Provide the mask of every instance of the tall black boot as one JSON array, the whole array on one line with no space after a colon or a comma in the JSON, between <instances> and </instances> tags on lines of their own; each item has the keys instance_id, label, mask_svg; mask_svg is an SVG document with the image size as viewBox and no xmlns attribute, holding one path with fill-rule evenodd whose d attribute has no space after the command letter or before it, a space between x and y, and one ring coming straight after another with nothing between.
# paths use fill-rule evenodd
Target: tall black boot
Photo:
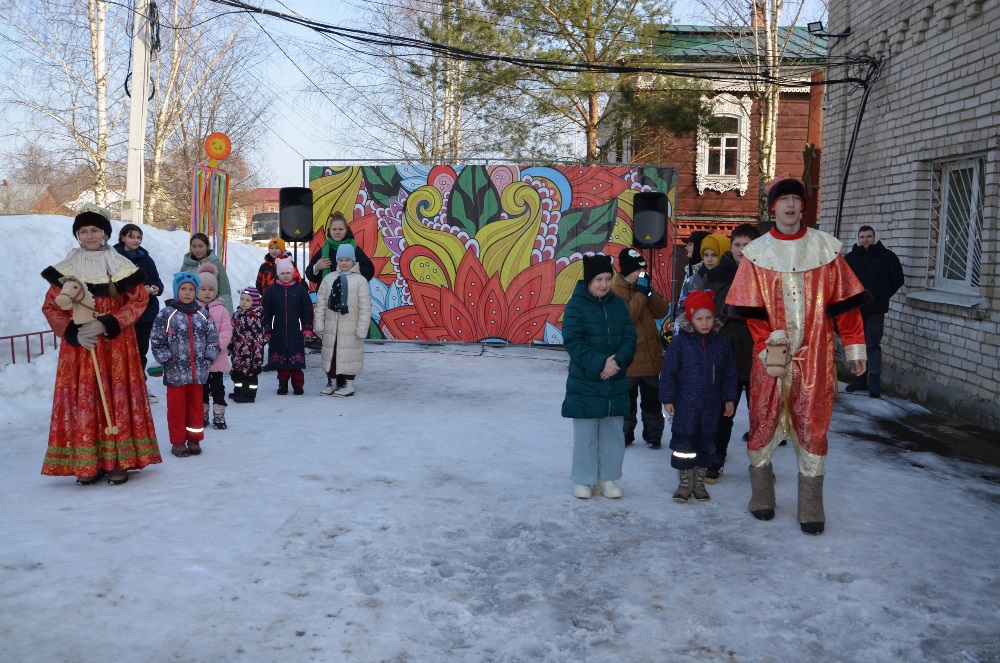
<instances>
[{"instance_id":1,"label":"tall black boot","mask_svg":"<svg viewBox=\"0 0 1000 663\"><path fill-rule=\"evenodd\" d=\"M875 398L879 398L881 394L880 379L880 374L869 374L868 379L868 392L870 397Z\"/></svg>"},{"instance_id":2,"label":"tall black boot","mask_svg":"<svg viewBox=\"0 0 1000 663\"><path fill-rule=\"evenodd\" d=\"M845 389L847 392L851 393L865 389L868 383L868 373L866 372L857 377L851 382L847 386Z\"/></svg>"}]
</instances>

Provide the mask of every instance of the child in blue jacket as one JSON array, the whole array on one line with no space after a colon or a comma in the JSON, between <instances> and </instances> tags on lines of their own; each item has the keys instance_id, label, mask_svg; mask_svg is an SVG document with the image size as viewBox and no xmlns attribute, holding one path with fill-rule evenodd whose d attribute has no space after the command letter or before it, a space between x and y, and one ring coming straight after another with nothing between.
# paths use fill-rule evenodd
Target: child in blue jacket
<instances>
[{"instance_id":1,"label":"child in blue jacket","mask_svg":"<svg viewBox=\"0 0 1000 663\"><path fill-rule=\"evenodd\" d=\"M196 302L196 294L200 286L200 278L188 271L174 274L173 283L175 298L168 301L155 319L151 336L151 347L155 358L164 368L163 380L167 391L167 414L169 434L173 456L184 457L201 454L200 442L204 439L203 402L203 385L207 382L210 366L220 353L219 334L209 314Z\"/></svg>"},{"instance_id":2,"label":"child in blue jacket","mask_svg":"<svg viewBox=\"0 0 1000 663\"><path fill-rule=\"evenodd\" d=\"M718 335L712 292L697 290L688 294L685 304L685 314L680 321L680 328L665 352L660 378L660 400L668 417L672 421L671 464L679 473L679 485L673 496L675 501L686 502L691 495L702 501L710 498L704 484L706 471L715 461L715 435L720 415L733 416L737 394L737 370L731 344L728 339Z\"/></svg>"}]
</instances>

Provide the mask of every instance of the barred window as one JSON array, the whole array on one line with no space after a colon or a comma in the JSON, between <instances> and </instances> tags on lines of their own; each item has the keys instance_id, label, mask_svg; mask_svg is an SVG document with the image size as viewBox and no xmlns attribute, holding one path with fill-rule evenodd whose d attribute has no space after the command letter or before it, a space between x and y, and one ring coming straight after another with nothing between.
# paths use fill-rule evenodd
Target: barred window
<instances>
[{"instance_id":1,"label":"barred window","mask_svg":"<svg viewBox=\"0 0 1000 663\"><path fill-rule=\"evenodd\" d=\"M982 232L984 212L985 157L933 163L930 238L931 245L929 253L931 264L930 276L933 280L933 287L960 292L977 293L980 281Z\"/></svg>"}]
</instances>

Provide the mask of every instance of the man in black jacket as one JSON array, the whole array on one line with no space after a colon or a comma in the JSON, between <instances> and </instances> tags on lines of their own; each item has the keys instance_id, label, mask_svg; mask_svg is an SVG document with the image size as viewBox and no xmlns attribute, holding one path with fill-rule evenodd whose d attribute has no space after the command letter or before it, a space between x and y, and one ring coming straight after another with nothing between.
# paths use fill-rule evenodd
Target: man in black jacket
<instances>
[{"instance_id":1,"label":"man in black jacket","mask_svg":"<svg viewBox=\"0 0 1000 663\"><path fill-rule=\"evenodd\" d=\"M874 301L861 307L868 360L868 371L857 378L847 386L846 391L853 392L868 388L869 396L878 398L881 393L880 383L881 361L881 341L883 334L885 313L887 313L890 299L904 283L903 271L898 257L877 240L872 226L865 225L859 229L857 242L845 258L850 267L872 297Z\"/></svg>"}]
</instances>

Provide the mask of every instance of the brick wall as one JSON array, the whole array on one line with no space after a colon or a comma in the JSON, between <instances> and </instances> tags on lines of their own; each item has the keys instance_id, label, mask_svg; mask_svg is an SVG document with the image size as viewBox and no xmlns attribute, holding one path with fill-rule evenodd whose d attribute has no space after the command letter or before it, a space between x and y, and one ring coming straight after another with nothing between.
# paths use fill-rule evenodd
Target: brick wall
<instances>
[{"instance_id":1,"label":"brick wall","mask_svg":"<svg viewBox=\"0 0 1000 663\"><path fill-rule=\"evenodd\" d=\"M873 225L880 240L900 256L908 282L891 303L883 346L883 385L886 390L910 397L931 406L941 406L991 428L1000 428L1000 291L998 287L998 208L1000 202L1000 84L996 73L1000 65L1000 4L994 0L831 0L827 30L833 34L851 27L852 34L831 47L829 79L842 78L848 71L835 65L847 55L888 56L880 80L874 85L863 117L850 171L839 237L849 250L861 225ZM985 187L979 304L934 303L921 299L933 285L929 276L931 178L935 161L965 158L975 155L985 156ZM849 85L830 85L827 90L820 228L833 233L845 157L861 101L861 90Z\"/></svg>"}]
</instances>

